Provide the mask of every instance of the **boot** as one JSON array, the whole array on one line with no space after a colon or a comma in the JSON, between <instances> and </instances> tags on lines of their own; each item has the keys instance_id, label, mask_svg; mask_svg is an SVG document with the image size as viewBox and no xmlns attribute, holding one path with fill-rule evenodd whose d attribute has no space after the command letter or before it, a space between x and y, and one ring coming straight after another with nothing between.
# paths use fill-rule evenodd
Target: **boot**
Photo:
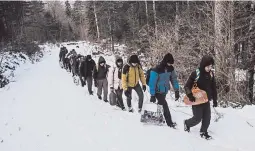
<instances>
[{"instance_id":1,"label":"boot","mask_svg":"<svg viewBox=\"0 0 255 151\"><path fill-rule=\"evenodd\" d=\"M177 124L174 122L169 125L168 126L172 128L176 129Z\"/></svg>"},{"instance_id":2,"label":"boot","mask_svg":"<svg viewBox=\"0 0 255 151\"><path fill-rule=\"evenodd\" d=\"M131 107L129 107L129 112L133 112L133 108Z\"/></svg>"},{"instance_id":3,"label":"boot","mask_svg":"<svg viewBox=\"0 0 255 151\"><path fill-rule=\"evenodd\" d=\"M212 139L212 137L207 133L209 132L200 132L200 136L205 139L208 140Z\"/></svg>"},{"instance_id":4,"label":"boot","mask_svg":"<svg viewBox=\"0 0 255 151\"><path fill-rule=\"evenodd\" d=\"M190 127L187 126L186 121L185 119L184 121L184 131L189 132L190 132Z\"/></svg>"},{"instance_id":5,"label":"boot","mask_svg":"<svg viewBox=\"0 0 255 151\"><path fill-rule=\"evenodd\" d=\"M123 105L122 110L125 111L126 111L126 109Z\"/></svg>"}]
</instances>

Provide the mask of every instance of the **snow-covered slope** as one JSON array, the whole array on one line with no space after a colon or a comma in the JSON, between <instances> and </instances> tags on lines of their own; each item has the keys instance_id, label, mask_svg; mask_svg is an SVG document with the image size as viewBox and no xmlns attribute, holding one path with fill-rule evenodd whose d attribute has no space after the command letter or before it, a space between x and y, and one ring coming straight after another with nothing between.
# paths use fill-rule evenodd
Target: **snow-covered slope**
<instances>
[{"instance_id":1,"label":"snow-covered slope","mask_svg":"<svg viewBox=\"0 0 255 151\"><path fill-rule=\"evenodd\" d=\"M15 82L18 77L20 73L24 72L28 67L40 61L43 56L44 53L48 53L48 51L50 51L53 46L52 44L46 44L44 45L39 45L40 49L41 47L41 52L36 52L33 56L29 57L24 53L20 52L1 52L0 55L0 74L4 76L6 78L11 82ZM2 90L4 89L0 89L0 91ZM8 85L7 88L8 90Z\"/></svg>"},{"instance_id":2,"label":"snow-covered slope","mask_svg":"<svg viewBox=\"0 0 255 151\"><path fill-rule=\"evenodd\" d=\"M10 89L5 91L0 92L0 151L153 151L157 150L164 151L168 151L172 150L179 151L254 151L255 147L254 143L255 129L255 111L255 106L248 106L242 109L220 108L216 109L225 116L217 122L213 122L216 117L214 109L212 112L212 119L209 133L214 137L214 140L206 141L199 137L199 125L191 129L191 133L187 133L183 131L183 120L191 116L191 108L185 106L181 103L174 102L170 94L168 100L173 119L179 125L177 130L172 129L165 126L146 126L140 123L140 116L135 110L135 113L130 113L119 110L102 101L98 100L96 96L89 96L86 88L74 85L71 75L59 67L58 60L58 56L59 48L51 48L52 53L46 53L42 61L36 64L24 68L16 82L10 84ZM137 107L137 96L133 100L133 105ZM109 62L113 62L113 57L105 57ZM144 99L148 100L148 93ZM87 47L83 49L89 50Z\"/></svg>"}]
</instances>

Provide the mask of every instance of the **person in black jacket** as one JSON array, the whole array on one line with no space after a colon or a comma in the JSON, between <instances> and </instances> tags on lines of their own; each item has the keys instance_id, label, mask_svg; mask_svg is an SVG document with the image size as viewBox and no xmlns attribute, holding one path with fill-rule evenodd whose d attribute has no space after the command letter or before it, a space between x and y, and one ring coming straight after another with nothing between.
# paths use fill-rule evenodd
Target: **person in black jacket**
<instances>
[{"instance_id":1,"label":"person in black jacket","mask_svg":"<svg viewBox=\"0 0 255 151\"><path fill-rule=\"evenodd\" d=\"M65 66L65 57L68 52L69 51L65 48L67 47L62 46L60 49L59 58L59 63L60 61L63 66L64 68Z\"/></svg>"},{"instance_id":2,"label":"person in black jacket","mask_svg":"<svg viewBox=\"0 0 255 151\"><path fill-rule=\"evenodd\" d=\"M90 95L93 95L92 86L92 80L93 82L92 78L93 70L95 66L96 65L94 60L92 59L91 55L87 55L85 60L81 62L80 67L80 72L81 78L82 76L84 80L83 80L82 84L83 86L86 85L86 81L87 83L88 90Z\"/></svg>"},{"instance_id":3,"label":"person in black jacket","mask_svg":"<svg viewBox=\"0 0 255 151\"><path fill-rule=\"evenodd\" d=\"M79 78L81 82L81 86L84 87L85 83L86 84L84 80L82 79L84 79L82 75L81 74L81 68L80 68L82 63L85 62L86 56L80 55L82 56L78 58L78 62L76 67Z\"/></svg>"},{"instance_id":4,"label":"person in black jacket","mask_svg":"<svg viewBox=\"0 0 255 151\"><path fill-rule=\"evenodd\" d=\"M214 59L210 56L204 56L201 61L200 65L199 70L192 72L188 80L185 85L185 91L190 101L195 102L196 99L193 95L191 90L193 86L195 81L196 81L198 88L205 91L207 94L209 101L206 103L198 105L193 105L192 108L193 113L193 117L184 121L184 130L188 132L190 131L190 127L192 127L198 124L202 121L202 123L200 131L200 136L206 139L210 139L213 138L209 135L207 130L210 124L211 116L210 101L213 100L213 107L217 107L217 98L216 83L214 74L212 71L212 67L214 64Z\"/></svg>"}]
</instances>

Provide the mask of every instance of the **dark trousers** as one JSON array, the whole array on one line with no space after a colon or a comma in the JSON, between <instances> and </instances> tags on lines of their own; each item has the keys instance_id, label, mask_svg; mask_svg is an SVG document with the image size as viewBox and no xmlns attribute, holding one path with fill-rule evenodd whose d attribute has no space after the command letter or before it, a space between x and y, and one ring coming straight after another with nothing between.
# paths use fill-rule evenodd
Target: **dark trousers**
<instances>
[{"instance_id":1,"label":"dark trousers","mask_svg":"<svg viewBox=\"0 0 255 151\"><path fill-rule=\"evenodd\" d=\"M155 96L158 101L158 104L163 106L164 114L165 119L168 126L172 125L173 124L170 112L167 101L166 100L166 94L162 94L156 93L156 94Z\"/></svg>"},{"instance_id":2,"label":"dark trousers","mask_svg":"<svg viewBox=\"0 0 255 151\"><path fill-rule=\"evenodd\" d=\"M142 108L143 104L144 95L141 87L140 84L138 84L134 87L128 87L128 91L130 92L130 96L128 97L127 98L127 103L128 107L131 107L132 94L132 90L133 88L136 92L139 98L138 106L140 110Z\"/></svg>"},{"instance_id":3,"label":"dark trousers","mask_svg":"<svg viewBox=\"0 0 255 151\"><path fill-rule=\"evenodd\" d=\"M98 83L97 88L97 95L100 96L101 96L103 91L104 91L104 95L103 98L105 102L107 100L108 90L108 81L105 77L105 79L97 80Z\"/></svg>"},{"instance_id":4,"label":"dark trousers","mask_svg":"<svg viewBox=\"0 0 255 151\"><path fill-rule=\"evenodd\" d=\"M211 118L211 114L210 103L208 102L203 104L197 105L193 105L192 108L193 113L193 117L187 120L186 119L186 124L188 127L192 127L197 125L198 124L202 121L202 123L201 127L200 132L207 132L208 126L209 128Z\"/></svg>"},{"instance_id":5,"label":"dark trousers","mask_svg":"<svg viewBox=\"0 0 255 151\"><path fill-rule=\"evenodd\" d=\"M122 99L123 89L117 88L119 89L115 90L117 98L117 104L120 108L124 108L123 97Z\"/></svg>"},{"instance_id":6,"label":"dark trousers","mask_svg":"<svg viewBox=\"0 0 255 151\"><path fill-rule=\"evenodd\" d=\"M91 76L89 77L87 77L86 80L89 93L92 93L92 81L93 81Z\"/></svg>"}]
</instances>

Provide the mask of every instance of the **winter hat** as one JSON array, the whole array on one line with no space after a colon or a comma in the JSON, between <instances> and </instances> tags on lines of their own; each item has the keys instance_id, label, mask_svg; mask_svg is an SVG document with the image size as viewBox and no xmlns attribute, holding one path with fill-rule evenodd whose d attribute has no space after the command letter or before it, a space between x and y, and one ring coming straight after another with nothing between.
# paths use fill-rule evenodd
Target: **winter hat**
<instances>
[{"instance_id":1,"label":"winter hat","mask_svg":"<svg viewBox=\"0 0 255 151\"><path fill-rule=\"evenodd\" d=\"M100 56L98 61L99 65L101 63L106 63L105 59L101 56Z\"/></svg>"},{"instance_id":2,"label":"winter hat","mask_svg":"<svg viewBox=\"0 0 255 151\"><path fill-rule=\"evenodd\" d=\"M87 55L87 59L90 60L88 59L92 59L91 55Z\"/></svg>"},{"instance_id":3,"label":"winter hat","mask_svg":"<svg viewBox=\"0 0 255 151\"><path fill-rule=\"evenodd\" d=\"M204 57L203 55L202 61L201 59L200 66L201 68L205 68L205 67L210 65L214 65L214 60L211 56L207 55L205 55Z\"/></svg>"},{"instance_id":4,"label":"winter hat","mask_svg":"<svg viewBox=\"0 0 255 151\"><path fill-rule=\"evenodd\" d=\"M115 62L117 63L118 62L122 62L123 64L123 59L118 55L116 56L115 57Z\"/></svg>"},{"instance_id":5,"label":"winter hat","mask_svg":"<svg viewBox=\"0 0 255 151\"><path fill-rule=\"evenodd\" d=\"M174 59L172 55L173 54L167 53L164 57L161 63L164 65L167 65L167 63L174 64Z\"/></svg>"},{"instance_id":6,"label":"winter hat","mask_svg":"<svg viewBox=\"0 0 255 151\"><path fill-rule=\"evenodd\" d=\"M200 72L203 73L205 72L205 67L210 65L214 65L214 59L210 56L206 55L205 57L204 55L200 63Z\"/></svg>"},{"instance_id":7,"label":"winter hat","mask_svg":"<svg viewBox=\"0 0 255 151\"><path fill-rule=\"evenodd\" d=\"M129 60L130 63L139 63L139 60L137 55L132 55Z\"/></svg>"}]
</instances>

